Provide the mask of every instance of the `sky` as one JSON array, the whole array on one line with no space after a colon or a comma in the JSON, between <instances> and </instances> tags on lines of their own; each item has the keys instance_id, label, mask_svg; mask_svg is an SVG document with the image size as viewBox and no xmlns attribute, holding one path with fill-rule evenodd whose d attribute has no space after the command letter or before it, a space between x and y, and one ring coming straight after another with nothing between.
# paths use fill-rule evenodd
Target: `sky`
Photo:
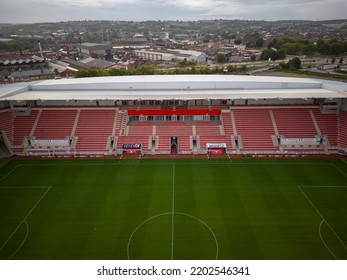
<instances>
[{"instance_id":1,"label":"sky","mask_svg":"<svg viewBox=\"0 0 347 280\"><path fill-rule=\"evenodd\" d=\"M347 0L0 0L0 23L24 23L51 22L75 20L130 20L134 21L157 20L189 20L222 19L272 20L283 20L287 19L298 20L310 20L343 19L347 17Z\"/></svg>"}]
</instances>

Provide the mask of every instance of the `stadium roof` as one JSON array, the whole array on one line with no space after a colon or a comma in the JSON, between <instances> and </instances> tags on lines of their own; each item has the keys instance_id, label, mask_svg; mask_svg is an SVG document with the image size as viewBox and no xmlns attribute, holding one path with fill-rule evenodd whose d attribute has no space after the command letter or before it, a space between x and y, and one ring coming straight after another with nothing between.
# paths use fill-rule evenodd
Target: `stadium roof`
<instances>
[{"instance_id":1,"label":"stadium roof","mask_svg":"<svg viewBox=\"0 0 347 280\"><path fill-rule=\"evenodd\" d=\"M103 77L72 79L50 80L29 83L13 84L0 87L0 101L60 100L163 100L218 99L285 99L300 98L304 99L315 98L326 98L330 99L341 98L347 98L347 83L333 81L297 78L278 77L223 75L156 75L154 76L137 76Z\"/></svg>"}]
</instances>

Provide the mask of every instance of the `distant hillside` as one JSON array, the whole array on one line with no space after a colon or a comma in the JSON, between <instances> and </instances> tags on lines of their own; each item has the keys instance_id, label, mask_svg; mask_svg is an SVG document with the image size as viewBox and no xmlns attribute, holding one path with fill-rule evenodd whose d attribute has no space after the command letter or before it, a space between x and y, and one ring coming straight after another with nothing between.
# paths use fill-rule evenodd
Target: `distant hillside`
<instances>
[{"instance_id":1,"label":"distant hillside","mask_svg":"<svg viewBox=\"0 0 347 280\"><path fill-rule=\"evenodd\" d=\"M341 19L337 20L333 20L321 21L319 23L323 24L321 25L329 28L340 29L347 29L347 20L345 19Z\"/></svg>"},{"instance_id":2,"label":"distant hillside","mask_svg":"<svg viewBox=\"0 0 347 280\"><path fill-rule=\"evenodd\" d=\"M47 40L54 41L54 43L63 43L67 40L71 43L78 43L80 35L82 40L92 42L102 41L102 39L107 37L111 40L115 40L131 37L138 33L144 34L144 36L148 38L150 34L161 33L164 29L172 38L182 34L188 37L206 36L206 40L212 40L219 37L226 39L234 39L237 37L243 37L252 34L266 34L268 31L273 36L280 36L295 37L299 34L310 33L317 37L337 38L347 38L347 19L328 20L320 21L296 20L269 21L261 20L227 20L220 19L216 20L182 21L116 21L96 20L56 22L50 22L30 24L0 24L0 38L32 38L41 40L41 44L45 44ZM335 33L339 33L337 37Z\"/></svg>"},{"instance_id":3,"label":"distant hillside","mask_svg":"<svg viewBox=\"0 0 347 280\"><path fill-rule=\"evenodd\" d=\"M347 19L336 19L334 20L329 20L317 21L317 23L326 24L336 24L343 23L347 22Z\"/></svg>"},{"instance_id":4,"label":"distant hillside","mask_svg":"<svg viewBox=\"0 0 347 280\"><path fill-rule=\"evenodd\" d=\"M336 29L343 29L347 28L347 22L342 23L322 24L323 26Z\"/></svg>"}]
</instances>

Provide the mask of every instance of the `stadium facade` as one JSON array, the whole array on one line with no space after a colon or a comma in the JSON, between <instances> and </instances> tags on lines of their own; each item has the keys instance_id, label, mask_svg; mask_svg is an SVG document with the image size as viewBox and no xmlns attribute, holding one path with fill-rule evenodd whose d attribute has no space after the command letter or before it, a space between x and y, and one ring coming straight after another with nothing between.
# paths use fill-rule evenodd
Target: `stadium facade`
<instances>
[{"instance_id":1,"label":"stadium facade","mask_svg":"<svg viewBox=\"0 0 347 280\"><path fill-rule=\"evenodd\" d=\"M232 154L283 155L347 153L347 84L335 81L295 78L250 76L214 75L160 75L155 76L98 77L94 78L51 80L7 85L0 87L0 122L1 140L12 155L117 155L126 153L155 154Z\"/></svg>"}]
</instances>

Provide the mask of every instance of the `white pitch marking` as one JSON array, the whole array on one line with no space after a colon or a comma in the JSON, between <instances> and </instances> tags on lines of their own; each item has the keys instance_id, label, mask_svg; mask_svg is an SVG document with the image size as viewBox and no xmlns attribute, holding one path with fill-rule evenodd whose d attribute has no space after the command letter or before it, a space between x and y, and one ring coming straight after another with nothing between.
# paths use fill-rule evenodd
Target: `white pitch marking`
<instances>
[{"instance_id":1,"label":"white pitch marking","mask_svg":"<svg viewBox=\"0 0 347 280\"><path fill-rule=\"evenodd\" d=\"M338 239L345 249L347 249L347 247L343 241L341 239L336 233L333 229L325 219L323 216L318 210L312 201L306 194L302 189L303 187L307 187L305 186L298 186L298 187L302 193L303 193L306 198L310 203L311 205L316 211L319 215L325 222Z\"/></svg>"},{"instance_id":2,"label":"white pitch marking","mask_svg":"<svg viewBox=\"0 0 347 280\"><path fill-rule=\"evenodd\" d=\"M42 186L37 188L48 188L47 189L46 191L42 196L31 209L24 218L15 229L13 232L5 242L0 248L1 251L3 248L8 242L12 237L18 230L23 222L26 221L26 220L35 208L41 201L45 196L51 188L51 186L45 186L47 187ZM13 188L11 187L1 187L0 189L3 188ZM37 187L27 187L29 188L35 188ZM21 187L17 187L15 188L19 188ZM25 188L27 188L26 187L22 187Z\"/></svg>"},{"instance_id":3,"label":"white pitch marking","mask_svg":"<svg viewBox=\"0 0 347 280\"><path fill-rule=\"evenodd\" d=\"M8 257L8 260L10 260L21 248L23 246L29 235L29 226L27 222L28 221L24 221L24 222L26 226L26 234L22 242L18 248L14 251L10 257Z\"/></svg>"},{"instance_id":4,"label":"white pitch marking","mask_svg":"<svg viewBox=\"0 0 347 280\"><path fill-rule=\"evenodd\" d=\"M322 220L319 226L319 232L320 238L323 243L329 252L338 260L340 259L332 252L323 239L321 232L321 228L322 224L326 221L324 220Z\"/></svg>"},{"instance_id":5,"label":"white pitch marking","mask_svg":"<svg viewBox=\"0 0 347 280\"><path fill-rule=\"evenodd\" d=\"M347 174L345 173L338 167L334 164L332 163L330 163L330 165L336 168L343 176L347 178Z\"/></svg>"},{"instance_id":6,"label":"white pitch marking","mask_svg":"<svg viewBox=\"0 0 347 280\"><path fill-rule=\"evenodd\" d=\"M22 165L17 165L13 168L7 173L2 177L1 177L0 181L2 181L13 172L16 168L21 166Z\"/></svg>"},{"instance_id":7,"label":"white pitch marking","mask_svg":"<svg viewBox=\"0 0 347 280\"><path fill-rule=\"evenodd\" d=\"M172 184L173 184L172 201L172 231L171 248L171 258L173 261L174 253L174 226L175 208L175 163L173 163L173 179Z\"/></svg>"},{"instance_id":8,"label":"white pitch marking","mask_svg":"<svg viewBox=\"0 0 347 280\"><path fill-rule=\"evenodd\" d=\"M207 227L208 229L211 233L215 241L216 249L216 253L215 260L219 259L218 258L219 252L219 248L218 241L216 236L212 230L208 225L207 223L200 219L195 216L182 212L175 212L175 214L180 215L182 215L190 217L198 221ZM130 236L127 246L127 252L128 260L132 260L130 258L130 244L133 237L137 230L143 225L149 221L156 218L161 216L173 214L170 212L166 212L164 213L158 214L151 217L145 220L136 227Z\"/></svg>"}]
</instances>

